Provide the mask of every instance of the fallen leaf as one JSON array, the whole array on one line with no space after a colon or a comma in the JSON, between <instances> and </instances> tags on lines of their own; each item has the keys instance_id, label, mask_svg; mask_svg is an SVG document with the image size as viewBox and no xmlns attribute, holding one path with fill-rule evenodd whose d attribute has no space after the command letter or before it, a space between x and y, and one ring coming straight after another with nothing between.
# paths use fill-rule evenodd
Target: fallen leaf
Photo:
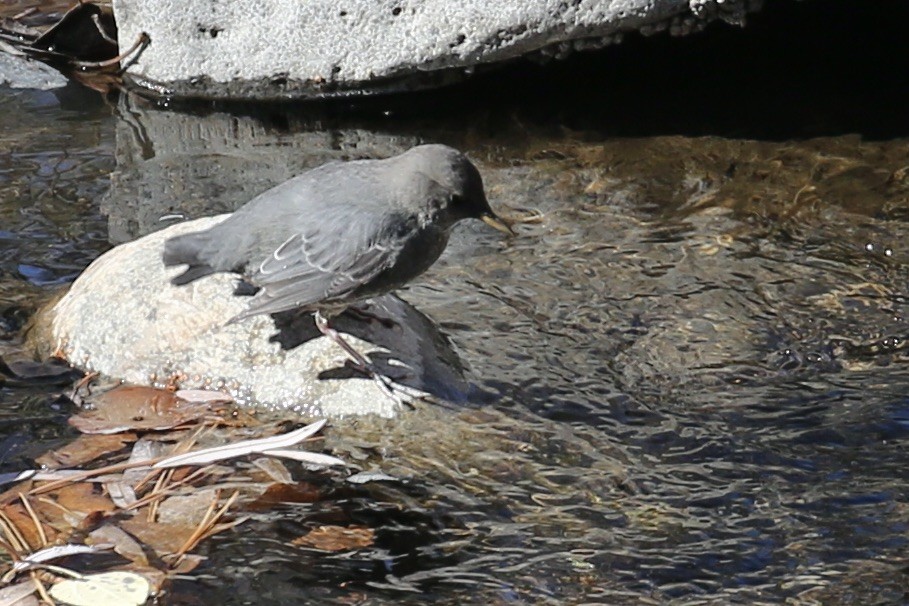
<instances>
[{"instance_id":1,"label":"fallen leaf","mask_svg":"<svg viewBox=\"0 0 909 606\"><path fill-rule=\"evenodd\" d=\"M166 468L187 465L202 465L250 454L271 454L270 451L287 448L295 445L318 432L325 424L326 420L320 420L293 431L275 436L237 442L217 447L203 449L169 457L153 465L154 468ZM274 456L288 456L286 452L299 453L297 460L306 460L306 454L313 455L312 460L318 465L334 464L345 465L342 460L324 455L302 451L284 451Z\"/></svg>"},{"instance_id":2,"label":"fallen leaf","mask_svg":"<svg viewBox=\"0 0 909 606\"><path fill-rule=\"evenodd\" d=\"M135 443L128 459L129 464L139 463L164 456L172 452L173 444L163 442L150 439L150 436L144 436ZM149 467L136 469L128 469L123 472L122 477L123 482L131 485L135 485L149 474L150 466Z\"/></svg>"},{"instance_id":3,"label":"fallen leaf","mask_svg":"<svg viewBox=\"0 0 909 606\"><path fill-rule=\"evenodd\" d=\"M268 457L260 457L252 461L253 465L265 473L271 481L281 483L292 483L293 479L291 473L284 464L274 458Z\"/></svg>"},{"instance_id":4,"label":"fallen leaf","mask_svg":"<svg viewBox=\"0 0 909 606\"><path fill-rule=\"evenodd\" d=\"M214 407L209 403L191 403L177 397L173 392L148 387L134 386L121 386L103 394L91 402L93 409L84 411L70 418L69 423L78 430L84 433L99 434L109 434L127 431L149 431L164 430L197 420L212 413Z\"/></svg>"},{"instance_id":5,"label":"fallen leaf","mask_svg":"<svg viewBox=\"0 0 909 606\"><path fill-rule=\"evenodd\" d=\"M120 523L120 527L137 539L140 543L149 547L160 557L178 552L195 531L196 527L179 524L166 524L150 522L143 515L139 515Z\"/></svg>"},{"instance_id":6,"label":"fallen leaf","mask_svg":"<svg viewBox=\"0 0 909 606\"><path fill-rule=\"evenodd\" d=\"M199 403L230 403L234 401L233 397L222 392L198 389L188 389L186 390L179 390L175 392L176 396L188 402Z\"/></svg>"},{"instance_id":7,"label":"fallen leaf","mask_svg":"<svg viewBox=\"0 0 909 606\"><path fill-rule=\"evenodd\" d=\"M9 387L59 386L71 384L76 378L83 376L81 372L62 362L54 360L45 363L35 362L27 360L7 362L0 355L0 373L5 379L0 382Z\"/></svg>"},{"instance_id":8,"label":"fallen leaf","mask_svg":"<svg viewBox=\"0 0 909 606\"><path fill-rule=\"evenodd\" d=\"M41 537L36 528L33 519L19 501L3 505L0 509L3 513L16 528L28 544L27 548L30 551L38 549L42 544ZM54 543L58 537L57 531L44 525L41 525L47 539L48 543Z\"/></svg>"},{"instance_id":9,"label":"fallen leaf","mask_svg":"<svg viewBox=\"0 0 909 606\"><path fill-rule=\"evenodd\" d=\"M32 43L32 48L50 51L68 57L66 58L98 61L114 57L118 54L118 46L116 42L117 31L113 16L109 8L88 2L84 3L80 2L65 13L61 19Z\"/></svg>"},{"instance_id":10,"label":"fallen leaf","mask_svg":"<svg viewBox=\"0 0 909 606\"><path fill-rule=\"evenodd\" d=\"M359 526L346 527L342 526L327 525L321 526L302 536L292 541L293 545L313 548L326 551L340 551L364 548L372 545L374 541L374 532L371 528Z\"/></svg>"},{"instance_id":11,"label":"fallen leaf","mask_svg":"<svg viewBox=\"0 0 909 606\"><path fill-rule=\"evenodd\" d=\"M48 547L29 554L19 561L13 564L13 570L19 572L33 568L38 567L43 563L64 557L80 554L93 553L97 553L104 550L97 547L84 545L68 544Z\"/></svg>"},{"instance_id":12,"label":"fallen leaf","mask_svg":"<svg viewBox=\"0 0 909 606\"><path fill-rule=\"evenodd\" d=\"M121 450L126 445L136 440L136 434L128 432L108 435L98 434L84 434L79 436L72 442L59 449L45 454L36 459L37 463L49 469L78 466L94 460L103 455Z\"/></svg>"},{"instance_id":13,"label":"fallen leaf","mask_svg":"<svg viewBox=\"0 0 909 606\"><path fill-rule=\"evenodd\" d=\"M211 503L218 498L218 491L214 489L199 489L190 494L169 497L162 501L158 507L157 514L157 521L163 524L181 526L190 526L194 527L201 523Z\"/></svg>"},{"instance_id":14,"label":"fallen leaf","mask_svg":"<svg viewBox=\"0 0 909 606\"><path fill-rule=\"evenodd\" d=\"M127 565L123 568L143 577L148 581L150 585L149 593L154 595L160 592L164 584L168 579L168 572L149 566L131 565Z\"/></svg>"},{"instance_id":15,"label":"fallen leaf","mask_svg":"<svg viewBox=\"0 0 909 606\"><path fill-rule=\"evenodd\" d=\"M246 507L251 511L259 511L273 508L275 504L288 503L315 503L323 498L322 490L315 485L304 482L297 483L278 483L270 485L260 496Z\"/></svg>"},{"instance_id":16,"label":"fallen leaf","mask_svg":"<svg viewBox=\"0 0 909 606\"><path fill-rule=\"evenodd\" d=\"M108 544L112 545L114 552L136 564L142 566L148 566L148 561L144 551L139 543L133 539L130 535L120 528L111 524L105 524L105 525L91 532L88 536L92 544Z\"/></svg>"},{"instance_id":17,"label":"fallen leaf","mask_svg":"<svg viewBox=\"0 0 909 606\"><path fill-rule=\"evenodd\" d=\"M343 466L347 464L344 461L333 456L302 450L280 449L271 449L262 451L262 454L274 457L285 458L302 462L307 469L320 469L331 466Z\"/></svg>"},{"instance_id":18,"label":"fallen leaf","mask_svg":"<svg viewBox=\"0 0 909 606\"><path fill-rule=\"evenodd\" d=\"M34 595L36 588L34 581L30 579L20 583L0 589L0 606L38 606L39 602Z\"/></svg>"},{"instance_id":19,"label":"fallen leaf","mask_svg":"<svg viewBox=\"0 0 909 606\"><path fill-rule=\"evenodd\" d=\"M203 556L192 554L185 554L175 566L170 569L170 572L175 575L185 575L191 572L203 562L206 558Z\"/></svg>"},{"instance_id":20,"label":"fallen leaf","mask_svg":"<svg viewBox=\"0 0 909 606\"><path fill-rule=\"evenodd\" d=\"M72 512L88 515L94 512L111 512L117 509L112 500L106 495L100 493L94 484L85 482L78 482L60 488L55 494L57 504Z\"/></svg>"},{"instance_id":21,"label":"fallen leaf","mask_svg":"<svg viewBox=\"0 0 909 606\"><path fill-rule=\"evenodd\" d=\"M52 586L49 593L54 599L72 606L140 606L146 603L151 587L149 582L142 576L131 572L115 571L83 576L77 579L66 579Z\"/></svg>"},{"instance_id":22,"label":"fallen leaf","mask_svg":"<svg viewBox=\"0 0 909 606\"><path fill-rule=\"evenodd\" d=\"M16 472L0 473L0 485L4 485L10 483L17 482L29 479L36 474L36 470L24 470L26 471Z\"/></svg>"},{"instance_id":23,"label":"fallen leaf","mask_svg":"<svg viewBox=\"0 0 909 606\"><path fill-rule=\"evenodd\" d=\"M129 509L133 504L137 502L138 498L131 484L121 480L122 481L114 481L103 483L113 503L120 509Z\"/></svg>"},{"instance_id":24,"label":"fallen leaf","mask_svg":"<svg viewBox=\"0 0 909 606\"><path fill-rule=\"evenodd\" d=\"M348 483L359 484L382 481L380 482L400 482L401 480L392 476L380 472L370 471L353 474L345 479Z\"/></svg>"}]
</instances>

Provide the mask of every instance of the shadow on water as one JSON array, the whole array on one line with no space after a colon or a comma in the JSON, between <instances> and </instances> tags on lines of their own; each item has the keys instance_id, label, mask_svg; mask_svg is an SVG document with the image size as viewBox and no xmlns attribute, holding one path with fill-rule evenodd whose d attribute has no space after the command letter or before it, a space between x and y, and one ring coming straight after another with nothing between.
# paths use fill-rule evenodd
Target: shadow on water
<instances>
[{"instance_id":1,"label":"shadow on water","mask_svg":"<svg viewBox=\"0 0 909 606\"><path fill-rule=\"evenodd\" d=\"M720 25L681 41L658 35L544 67L521 63L455 88L405 98L334 104L162 107L133 98L80 100L50 93L2 92L4 137L0 153L0 283L4 303L23 306L71 277L106 247L158 229L174 218L231 210L270 185L327 159L387 155L426 139L465 147L481 166L494 206L539 208L543 222L521 226L521 237L507 243L475 226L458 230L444 259L401 295L442 327L469 370L474 404L460 411L424 409L390 423L365 418L336 426L330 439L335 452L399 478L400 483L330 484L326 500L257 516L243 531L214 538L198 579L175 584L167 603L365 603L611 603L900 603L906 592L906 445L909 417L906 395L907 211L909 192L905 2L825 2L769 2L743 32ZM6 468L23 466L35 448L59 436L60 406L47 392L0 389ZM332 555L290 546L289 540L324 522L367 525L378 533L372 549ZM46 424L12 425L46 415Z\"/></svg>"},{"instance_id":2,"label":"shadow on water","mask_svg":"<svg viewBox=\"0 0 909 606\"><path fill-rule=\"evenodd\" d=\"M167 103L183 111L205 112L214 109L252 116L281 130L305 123L312 127L328 129L340 125L414 133L431 132L433 138L509 141L527 127L537 135L559 136L567 130L597 133L598 137L639 137L671 134L778 140L856 133L871 140L909 135L909 118L904 110L909 100L909 51L905 29L909 7L903 0L835 0L768 0L763 11L749 15L745 30L716 22L699 35L676 38L663 33L648 37L630 33L621 44L595 52L576 53L561 61L515 61L505 69L482 70L465 83L417 95L389 96L306 104Z\"/></svg>"}]
</instances>

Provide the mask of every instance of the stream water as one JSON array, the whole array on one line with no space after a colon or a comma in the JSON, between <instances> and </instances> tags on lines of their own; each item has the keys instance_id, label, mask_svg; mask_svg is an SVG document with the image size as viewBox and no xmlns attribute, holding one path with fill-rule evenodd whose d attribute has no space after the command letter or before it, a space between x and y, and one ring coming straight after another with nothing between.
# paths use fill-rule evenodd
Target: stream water
<instances>
[{"instance_id":1,"label":"stream water","mask_svg":"<svg viewBox=\"0 0 909 606\"><path fill-rule=\"evenodd\" d=\"M316 504L291 504L255 516L240 531L217 536L201 548L209 560L163 598L165 604L585 604L905 604L909 500L906 445L909 434L908 296L909 145L903 112L868 112L868 119L811 98L819 113L799 126L784 126L806 106L767 117L773 135L759 136L754 122L723 113L723 127L695 126L683 119L639 127L591 128L588 107L567 103L572 116L476 110L432 122L417 107L406 121L378 110L351 120L279 106L180 113L137 100L106 98L73 86L55 93L0 89L0 348L9 355L31 310L112 244L152 231L171 213L193 216L235 207L256 191L326 157L365 155L420 141L446 142L466 150L481 168L494 207L539 210L541 221L520 226L521 237L508 241L477 227L459 228L445 256L426 276L400 293L449 336L473 387L460 410L425 407L392 421L351 418L331 430L328 445L336 454L399 479L358 486L310 474L325 496ZM0 388L0 471L28 468L33 457L67 437L67 405L52 390ZM376 530L374 547L332 556L288 544L316 523L358 523ZM899 107L908 89L897 82L886 107ZM194 146L185 133L196 133L210 154Z\"/></svg>"}]
</instances>

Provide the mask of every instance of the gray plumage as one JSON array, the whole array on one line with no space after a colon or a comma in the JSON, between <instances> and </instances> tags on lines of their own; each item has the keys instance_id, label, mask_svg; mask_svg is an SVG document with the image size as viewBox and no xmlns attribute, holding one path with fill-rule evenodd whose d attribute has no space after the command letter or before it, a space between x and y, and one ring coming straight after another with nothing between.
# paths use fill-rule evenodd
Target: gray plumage
<instances>
[{"instance_id":1,"label":"gray plumage","mask_svg":"<svg viewBox=\"0 0 909 606\"><path fill-rule=\"evenodd\" d=\"M465 218L478 218L503 231L511 231L491 210L485 196L481 176L472 163L458 151L444 145L424 145L388 159L329 163L308 171L257 196L218 225L204 231L177 236L166 241L163 256L165 266L187 264L187 269L171 281L178 286L216 272L238 272L259 290L247 309L232 321L255 315L297 309L332 316L358 301L395 290L427 270L445 250L452 225Z\"/></svg>"}]
</instances>

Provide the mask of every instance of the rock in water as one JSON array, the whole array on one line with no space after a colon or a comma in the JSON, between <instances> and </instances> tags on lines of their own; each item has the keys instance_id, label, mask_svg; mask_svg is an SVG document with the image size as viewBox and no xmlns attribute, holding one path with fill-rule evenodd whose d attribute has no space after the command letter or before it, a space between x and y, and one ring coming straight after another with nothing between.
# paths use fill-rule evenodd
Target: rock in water
<instances>
[{"instance_id":1,"label":"rock in water","mask_svg":"<svg viewBox=\"0 0 909 606\"><path fill-rule=\"evenodd\" d=\"M234 295L237 279L229 274L210 275L184 287L171 286L170 279L180 272L180 268L165 269L160 260L164 240L176 235L206 229L225 219L228 214L178 224L108 251L87 268L62 298L37 319L39 345L48 350L56 348L75 366L136 384L164 384L176 378L183 388L207 387L226 391L244 403L297 411L314 416L339 416L365 414L394 416L396 406L370 379L353 375L344 367L347 355L331 341L320 336L309 317L289 317L279 331L273 318L264 314L233 325L226 322L246 308L248 298ZM390 376L406 375L399 382L446 399L461 399L466 388L454 355L426 317L393 295L375 299L367 311L395 323L389 328L378 322L338 318L338 329Z\"/></svg>"}]
</instances>

